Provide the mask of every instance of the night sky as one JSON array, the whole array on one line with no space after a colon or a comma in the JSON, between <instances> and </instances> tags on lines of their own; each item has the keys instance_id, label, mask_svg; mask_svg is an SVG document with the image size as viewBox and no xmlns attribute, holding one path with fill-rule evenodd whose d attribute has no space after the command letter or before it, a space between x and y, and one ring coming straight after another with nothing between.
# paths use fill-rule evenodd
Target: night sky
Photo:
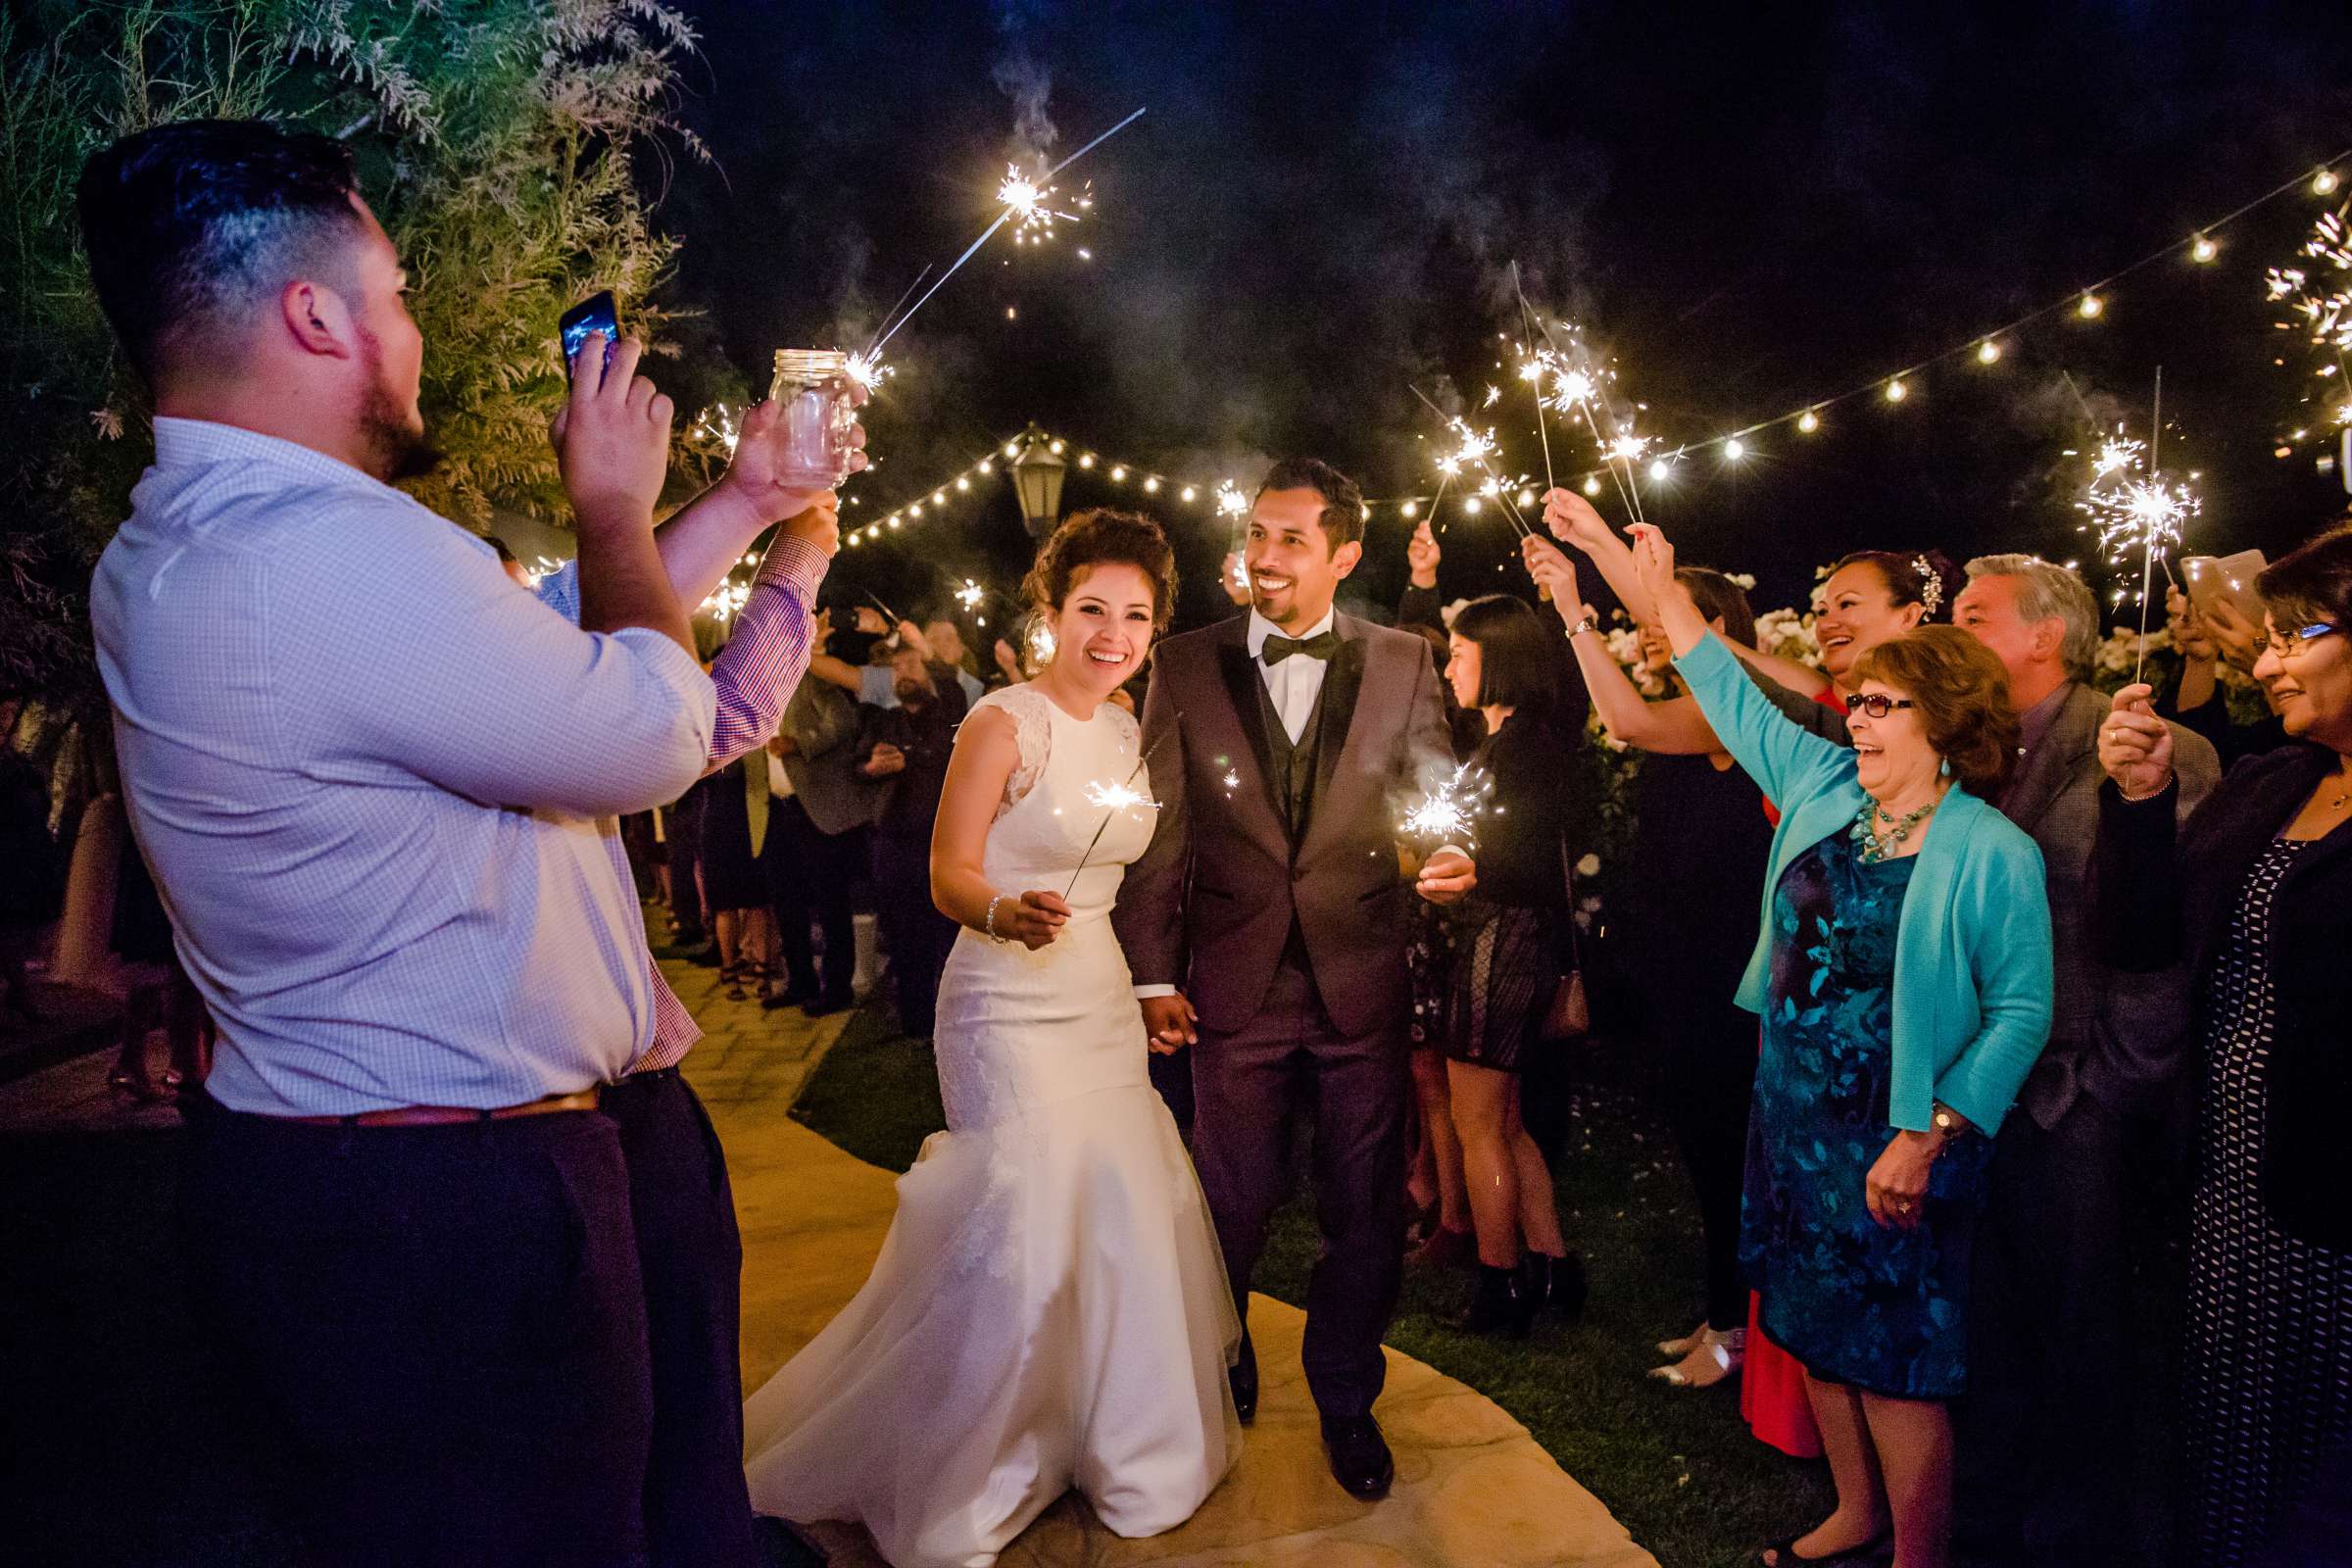
<instances>
[{"instance_id":1,"label":"night sky","mask_svg":"<svg viewBox=\"0 0 2352 1568\"><path fill-rule=\"evenodd\" d=\"M1058 159L1140 105L1151 113L1062 178L1094 182L1087 221L1042 251L992 241L891 346L899 372L866 419L882 467L853 487L852 524L914 498L1030 420L1121 460L1250 484L1271 455L1322 455L1380 497L1429 490L1432 420L1411 388L1478 400L1492 381L1510 468L1543 474L1527 395L1494 365L1515 258L1535 297L1615 355L1619 393L1665 443L1704 440L1906 368L2171 244L2181 251L2119 283L2096 324L2059 314L2005 341L2001 364L1931 368L1899 408L1866 397L1829 411L1820 435L1765 430L1737 469L1700 454L1644 500L1690 559L1760 576L1759 608L1797 601L1817 564L1858 547L2086 554L2071 508L2087 422L2059 373L2144 437L2153 370L2165 367L2167 468L2201 466L2206 507L2188 550L2283 549L2343 506L2336 476L2271 455L2280 431L2317 422L2309 355L2275 327L2261 273L2288 260L2325 202L2298 190L2224 230L2214 265L2184 259L2195 228L2352 145L2352 8L2043 4L1801 7L701 3L687 3L705 43L678 113L714 160L678 159L659 218L685 242L673 297L707 311L688 347L721 353L756 386L775 346L858 344L924 263L945 265L985 225L1026 102L1031 140ZM844 555L841 578L919 601L967 570L1009 586L1029 548L1007 486L989 502L927 516L896 546ZM1516 567L1497 573L1509 528L1493 510L1446 532L1447 596L1526 584ZM1210 612L1223 526L1164 494L1154 509L1186 547L1188 618ZM1404 522L1380 514L1356 585L1375 604L1401 586ZM1073 467L1064 508L1114 499L1111 486ZM1591 465L1591 440L1553 431L1562 467Z\"/></svg>"}]
</instances>

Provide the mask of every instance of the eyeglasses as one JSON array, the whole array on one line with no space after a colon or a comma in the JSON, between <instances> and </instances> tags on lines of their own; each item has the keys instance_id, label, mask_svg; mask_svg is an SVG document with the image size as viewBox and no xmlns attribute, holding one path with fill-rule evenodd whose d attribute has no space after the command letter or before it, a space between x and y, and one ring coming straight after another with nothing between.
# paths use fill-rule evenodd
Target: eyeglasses
<instances>
[{"instance_id":1,"label":"eyeglasses","mask_svg":"<svg viewBox=\"0 0 2352 1568\"><path fill-rule=\"evenodd\" d=\"M2275 634L2267 639L2264 645L2268 652L2276 658L2285 659L2299 655L2309 643L2319 638L2342 631L2341 627L2328 623L2315 623L2291 632Z\"/></svg>"},{"instance_id":2,"label":"eyeglasses","mask_svg":"<svg viewBox=\"0 0 2352 1568\"><path fill-rule=\"evenodd\" d=\"M1874 719L1884 720L1891 710L1913 709L1916 705L1913 700L1892 698L1877 693L1859 695L1850 702L1849 710L1860 710Z\"/></svg>"}]
</instances>

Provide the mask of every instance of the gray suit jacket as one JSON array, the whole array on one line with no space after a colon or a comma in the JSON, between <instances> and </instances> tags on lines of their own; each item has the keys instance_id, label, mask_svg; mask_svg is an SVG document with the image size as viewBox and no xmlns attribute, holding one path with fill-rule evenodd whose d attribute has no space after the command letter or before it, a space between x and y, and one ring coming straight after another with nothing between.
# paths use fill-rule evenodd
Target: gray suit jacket
<instances>
[{"instance_id":1,"label":"gray suit jacket","mask_svg":"<svg viewBox=\"0 0 2352 1568\"><path fill-rule=\"evenodd\" d=\"M2005 813L2035 840L2044 857L2055 946L2055 1003L2051 1040L2020 1094L2020 1103L2044 1130L2052 1129L2085 1091L2112 1113L2136 1116L2157 1109L2168 1082L2182 1066L2183 1024L2190 1003L2185 965L2151 974L2126 974L2103 965L2090 922L2094 905L2092 867L2099 821L2099 788L2106 777L2096 754L2097 733L2111 704L2091 687L2073 684L2039 744L2032 750L2001 805ZM2180 815L2183 820L2219 782L2220 766L2213 745L2178 724L2172 724Z\"/></svg>"},{"instance_id":2,"label":"gray suit jacket","mask_svg":"<svg viewBox=\"0 0 2352 1568\"><path fill-rule=\"evenodd\" d=\"M1257 668L1246 646L1247 615L1169 639L1154 651L1141 737L1159 809L1153 842L1126 875L1112 918L1136 983L1183 987L1209 1031L1235 1033L1259 1011L1296 917L1326 1010L1341 1032L1354 1036L1401 1026L1409 1004L1405 960L1411 892L1399 866L1394 826L1405 800L1450 773L1452 759L1436 676L1425 640L1342 614L1334 622L1340 642L1321 688L1325 724L1306 830L1294 844L1274 784Z\"/></svg>"},{"instance_id":3,"label":"gray suit jacket","mask_svg":"<svg viewBox=\"0 0 2352 1568\"><path fill-rule=\"evenodd\" d=\"M783 760L794 790L815 826L825 834L841 834L871 823L879 805L879 791L857 773L858 705L849 694L812 675L805 676L784 710L780 732L793 741L796 750Z\"/></svg>"}]
</instances>

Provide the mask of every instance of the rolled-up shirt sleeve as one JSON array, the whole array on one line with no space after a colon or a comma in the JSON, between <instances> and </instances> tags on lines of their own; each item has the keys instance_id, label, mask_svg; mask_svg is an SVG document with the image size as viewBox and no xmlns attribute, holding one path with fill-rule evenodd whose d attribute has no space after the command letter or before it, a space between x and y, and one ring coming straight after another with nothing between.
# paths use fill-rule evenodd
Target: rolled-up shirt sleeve
<instances>
[{"instance_id":1,"label":"rolled-up shirt sleeve","mask_svg":"<svg viewBox=\"0 0 2352 1568\"><path fill-rule=\"evenodd\" d=\"M812 651L814 602L829 564L824 552L803 538L779 534L762 561L728 642L710 671L716 699L716 719L706 769L716 770L775 735L782 712L807 671Z\"/></svg>"},{"instance_id":2,"label":"rolled-up shirt sleeve","mask_svg":"<svg viewBox=\"0 0 2352 1568\"><path fill-rule=\"evenodd\" d=\"M278 590L267 599L273 665L297 700L285 709L316 729L311 740L331 765L348 764L361 782L375 768L405 773L484 804L591 816L639 811L676 799L704 770L714 723L713 686L691 655L662 633L640 627L600 634L580 631L546 595L519 591L486 553L436 517L387 503L337 517L343 536L287 549L271 564ZM398 592L371 591L369 575L397 573Z\"/></svg>"}]
</instances>

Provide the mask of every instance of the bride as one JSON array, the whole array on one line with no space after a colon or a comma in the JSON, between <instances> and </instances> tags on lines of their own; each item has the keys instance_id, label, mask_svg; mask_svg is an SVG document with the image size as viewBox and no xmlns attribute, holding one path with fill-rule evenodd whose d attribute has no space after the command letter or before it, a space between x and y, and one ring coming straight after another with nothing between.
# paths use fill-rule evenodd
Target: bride
<instances>
[{"instance_id":1,"label":"bride","mask_svg":"<svg viewBox=\"0 0 2352 1568\"><path fill-rule=\"evenodd\" d=\"M755 1506L794 1520L859 1520L896 1568L983 1566L1066 1489L1077 1488L1112 1532L1152 1536L1188 1519L1234 1463L1241 1435L1226 1377L1241 1332L1201 1191L1171 1118L1148 1081L1146 1033L1108 915L1126 867L1152 842L1154 813L1135 719L1105 699L1136 673L1174 602L1173 554L1158 525L1139 515L1100 510L1073 515L1045 544L1025 588L1054 633L1057 654L1037 680L983 697L960 727L934 829L931 879L937 906L964 925L942 977L935 1041L948 1130L933 1136L898 1186L899 1211L868 1281L843 1312L746 1403L747 1469Z\"/></svg>"}]
</instances>

